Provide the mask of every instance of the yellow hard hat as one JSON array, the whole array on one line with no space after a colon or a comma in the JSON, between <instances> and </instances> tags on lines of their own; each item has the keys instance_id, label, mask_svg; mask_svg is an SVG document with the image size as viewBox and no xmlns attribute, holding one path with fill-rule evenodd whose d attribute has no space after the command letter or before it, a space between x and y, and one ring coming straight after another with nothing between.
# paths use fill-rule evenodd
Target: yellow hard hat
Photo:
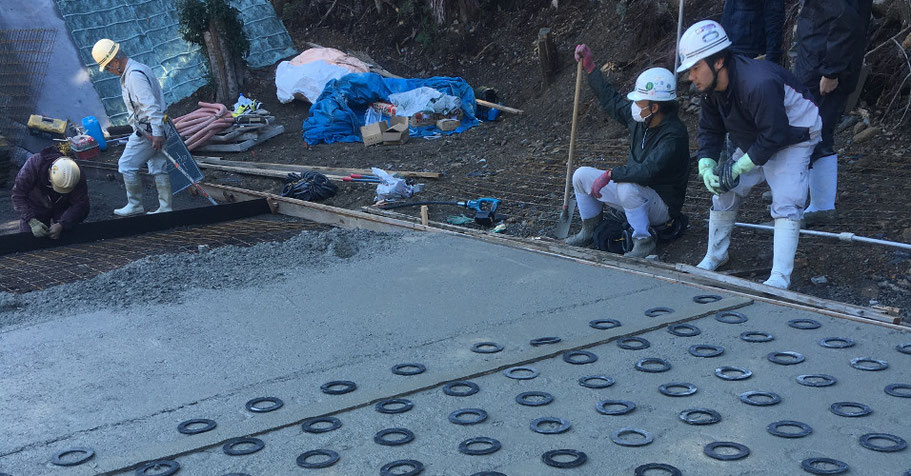
<instances>
[{"instance_id":1,"label":"yellow hard hat","mask_svg":"<svg viewBox=\"0 0 911 476\"><path fill-rule=\"evenodd\" d=\"M103 71L109 62L115 57L119 50L119 44L109 39L105 38L97 41L93 47L92 52L93 59L100 65L99 71Z\"/></svg>"},{"instance_id":2,"label":"yellow hard hat","mask_svg":"<svg viewBox=\"0 0 911 476\"><path fill-rule=\"evenodd\" d=\"M77 164L71 159L66 157L62 157L55 160L52 164L50 170L50 180L53 190L61 194L68 194L75 188L79 181L81 172Z\"/></svg>"}]
</instances>

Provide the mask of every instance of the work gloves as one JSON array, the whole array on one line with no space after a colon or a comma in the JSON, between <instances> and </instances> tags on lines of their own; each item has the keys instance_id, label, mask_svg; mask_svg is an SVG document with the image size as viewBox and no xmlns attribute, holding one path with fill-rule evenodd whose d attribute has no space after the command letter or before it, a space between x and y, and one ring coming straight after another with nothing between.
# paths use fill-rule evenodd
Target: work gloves
<instances>
[{"instance_id":1,"label":"work gloves","mask_svg":"<svg viewBox=\"0 0 911 476\"><path fill-rule=\"evenodd\" d=\"M708 190L717 196L734 188L739 184L739 176L752 170L756 167L748 155L744 154L741 158L736 161L729 161L724 163L719 167L715 160L708 158L703 158L699 160L698 165L699 174Z\"/></svg>"},{"instance_id":2,"label":"work gloves","mask_svg":"<svg viewBox=\"0 0 911 476\"><path fill-rule=\"evenodd\" d=\"M717 166L717 162L710 158L701 158L698 163L698 172L700 177L702 178L706 188L712 193L716 195L720 195L720 178L715 174L714 170Z\"/></svg>"},{"instance_id":3,"label":"work gloves","mask_svg":"<svg viewBox=\"0 0 911 476\"><path fill-rule=\"evenodd\" d=\"M59 239L61 235L63 230L63 226L59 223L53 223L48 229L48 235L50 239L55 240Z\"/></svg>"},{"instance_id":4,"label":"work gloves","mask_svg":"<svg viewBox=\"0 0 911 476\"><path fill-rule=\"evenodd\" d=\"M47 237L49 234L49 227L39 220L34 218L33 218L28 221L28 225L30 226L32 233L34 237L39 238Z\"/></svg>"},{"instance_id":5,"label":"work gloves","mask_svg":"<svg viewBox=\"0 0 911 476\"><path fill-rule=\"evenodd\" d=\"M609 169L593 181L593 183L590 194L593 197L600 200L601 196L600 192L611 180L611 169Z\"/></svg>"},{"instance_id":6,"label":"work gloves","mask_svg":"<svg viewBox=\"0 0 911 476\"><path fill-rule=\"evenodd\" d=\"M591 50L586 44L579 44L575 50L574 57L577 62L582 62L583 69L589 74L590 74L594 71L595 67Z\"/></svg>"},{"instance_id":7,"label":"work gloves","mask_svg":"<svg viewBox=\"0 0 911 476\"><path fill-rule=\"evenodd\" d=\"M731 168L731 178L732 182L738 178L741 174L746 173L754 169L756 165L752 161L748 155L749 154L744 154L741 158L734 162Z\"/></svg>"}]
</instances>

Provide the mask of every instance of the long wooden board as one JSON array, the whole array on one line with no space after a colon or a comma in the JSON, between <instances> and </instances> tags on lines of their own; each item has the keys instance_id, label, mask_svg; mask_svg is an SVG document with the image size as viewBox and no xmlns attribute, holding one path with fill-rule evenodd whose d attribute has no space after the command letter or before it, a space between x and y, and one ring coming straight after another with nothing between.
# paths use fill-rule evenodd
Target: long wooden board
<instances>
[{"instance_id":1,"label":"long wooden board","mask_svg":"<svg viewBox=\"0 0 911 476\"><path fill-rule=\"evenodd\" d=\"M372 174L371 169L320 166L301 164L285 164L258 162L225 160L217 157L197 156L193 158L200 164L208 164L226 166L240 167L286 171L291 172L299 172L303 170L312 170L327 174L346 176L350 174ZM439 172L420 172L394 170L386 172L403 177L407 177L437 179L441 178L443 174Z\"/></svg>"}]
</instances>

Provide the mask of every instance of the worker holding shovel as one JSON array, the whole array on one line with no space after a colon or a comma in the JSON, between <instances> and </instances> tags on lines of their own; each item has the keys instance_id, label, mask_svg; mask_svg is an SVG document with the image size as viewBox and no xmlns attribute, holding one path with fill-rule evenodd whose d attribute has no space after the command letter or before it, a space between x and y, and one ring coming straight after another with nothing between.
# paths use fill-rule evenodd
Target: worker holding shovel
<instances>
[{"instance_id":1,"label":"worker holding shovel","mask_svg":"<svg viewBox=\"0 0 911 476\"><path fill-rule=\"evenodd\" d=\"M609 115L630 131L630 151L625 164L605 171L590 167L580 167L573 172L572 180L576 201L582 222L582 230L565 241L568 245L585 246L591 243L595 228L601 221L604 204L623 211L633 231L633 249L624 255L643 258L655 251L656 239L653 226L666 224L680 213L685 197L689 166L688 135L687 129L677 116L676 83L674 75L665 68L651 68L640 74L636 81L635 89L625 96L619 94L594 65L592 52L587 45L581 44L575 49L575 59L580 62L587 75L589 84L597 96L602 107Z\"/></svg>"}]
</instances>

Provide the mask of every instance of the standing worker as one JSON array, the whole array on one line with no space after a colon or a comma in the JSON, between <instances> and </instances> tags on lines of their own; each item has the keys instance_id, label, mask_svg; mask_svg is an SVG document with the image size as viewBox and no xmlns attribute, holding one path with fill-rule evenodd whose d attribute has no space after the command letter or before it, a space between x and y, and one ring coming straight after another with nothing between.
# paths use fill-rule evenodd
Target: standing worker
<instances>
[{"instance_id":1,"label":"standing worker","mask_svg":"<svg viewBox=\"0 0 911 476\"><path fill-rule=\"evenodd\" d=\"M810 90L814 97L822 119L822 138L812 154L809 175L810 204L804 213L805 225L815 225L834 222L836 216L835 203L837 184L837 155L834 150L834 131L844 112L847 100L857 87L866 48L868 27L872 9L872 0L804 0L797 22L797 44L798 52L795 64L795 74Z\"/></svg>"},{"instance_id":2,"label":"standing worker","mask_svg":"<svg viewBox=\"0 0 911 476\"><path fill-rule=\"evenodd\" d=\"M86 218L90 209L86 180L76 163L68 157L61 156L60 152L54 147L48 147L28 159L18 173L11 194L11 199L14 209L20 216L19 232L30 232L37 238L59 239L64 231L70 230Z\"/></svg>"},{"instance_id":3,"label":"standing worker","mask_svg":"<svg viewBox=\"0 0 911 476\"><path fill-rule=\"evenodd\" d=\"M655 251L656 240L652 226L665 224L680 213L685 197L689 166L689 139L687 129L677 116L676 91L676 79L669 70L662 68L651 68L640 74L636 81L635 90L625 96L621 96L594 65L592 52L586 44L576 46L575 59L581 62L588 76L588 81L606 112L630 131L630 151L626 164L605 171L589 167L580 167L573 173L573 186L583 226L581 232L565 240L568 245L583 246L591 243L595 228L602 219L603 204L623 210L632 229L634 248L624 255L643 258Z\"/></svg>"},{"instance_id":4,"label":"standing worker","mask_svg":"<svg viewBox=\"0 0 911 476\"><path fill-rule=\"evenodd\" d=\"M784 0L726 0L724 4L721 23L732 43L731 52L755 58L764 55L764 59L780 64L782 55L782 36L785 17Z\"/></svg>"},{"instance_id":5,"label":"standing worker","mask_svg":"<svg viewBox=\"0 0 911 476\"><path fill-rule=\"evenodd\" d=\"M154 176L159 200L159 208L149 214L172 211L172 196L170 180L165 168L167 160L161 150L165 142L165 105L160 85L149 67L127 57L118 44L109 39L100 39L94 46L92 52L93 57L100 66L100 70L120 76L123 99L129 114L128 121L134 129L118 162L118 171L123 175L128 203L124 207L114 210L115 215L128 216L146 213L142 203L142 184L138 169L143 163L147 163L149 173Z\"/></svg>"},{"instance_id":6,"label":"standing worker","mask_svg":"<svg viewBox=\"0 0 911 476\"><path fill-rule=\"evenodd\" d=\"M819 142L822 123L810 92L793 74L775 63L757 60L730 52L731 43L721 25L711 20L703 20L689 27L681 38L679 47L680 65L678 72L688 72L689 79L704 97L698 124L699 160L698 171L707 189L714 194L710 214L707 253L697 267L713 271L727 262L730 238L740 203L755 185L767 180L772 192L771 216L774 220L773 263L771 274L764 284L785 289L789 287L800 229L800 221L807 196L809 160L815 146ZM731 159L718 165L717 161L727 132L737 149Z\"/></svg>"}]
</instances>

